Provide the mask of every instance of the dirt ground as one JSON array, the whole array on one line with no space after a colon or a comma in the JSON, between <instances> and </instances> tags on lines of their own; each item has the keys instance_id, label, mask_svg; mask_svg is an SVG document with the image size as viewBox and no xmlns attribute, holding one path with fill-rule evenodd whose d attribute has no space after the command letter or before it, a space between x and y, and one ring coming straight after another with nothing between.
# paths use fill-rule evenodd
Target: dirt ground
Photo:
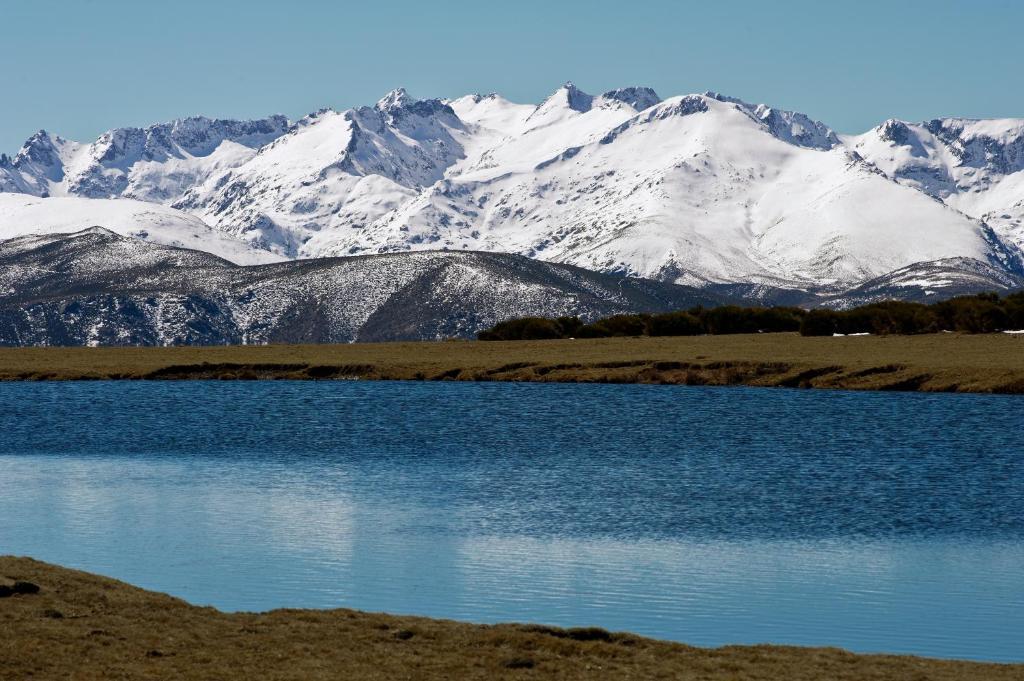
<instances>
[{"instance_id":1,"label":"dirt ground","mask_svg":"<svg viewBox=\"0 0 1024 681\"><path fill-rule=\"evenodd\" d=\"M137 679L271 680L510 679L582 679L781 680L915 680L1024 680L1024 665L1003 665L934 660L904 656L856 655L838 649L762 646L704 649L594 629L567 629L515 624L489 626L343 610L282 610L259 614L226 614L212 608L195 607L170 596L148 592L117 581L24 558L0 557L0 595L20 581L38 585L39 593L0 596L0 680L71 679L78 681Z\"/></svg>"}]
</instances>

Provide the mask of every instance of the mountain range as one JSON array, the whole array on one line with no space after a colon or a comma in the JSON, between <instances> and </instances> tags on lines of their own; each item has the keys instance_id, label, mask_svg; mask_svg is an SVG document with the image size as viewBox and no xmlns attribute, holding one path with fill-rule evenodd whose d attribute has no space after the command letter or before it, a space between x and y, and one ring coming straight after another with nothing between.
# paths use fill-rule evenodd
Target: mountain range
<instances>
[{"instance_id":1,"label":"mountain range","mask_svg":"<svg viewBox=\"0 0 1024 681\"><path fill-rule=\"evenodd\" d=\"M649 88L629 87L591 96L568 82L540 104L515 104L496 94L418 101L399 88L372 105L341 111L325 109L293 122L280 115L247 122L194 117L150 127L114 129L88 145L39 131L12 157L0 155L0 238L76 232L94 226L159 245L204 251L241 266L283 261L428 251L508 253L615 275L697 287L718 295L727 290L760 301L797 300L839 305L880 296L927 299L956 292L1017 286L1024 267L1024 120L939 119L918 123L890 120L861 135L843 135L805 115L711 93L662 98Z\"/></svg>"}]
</instances>

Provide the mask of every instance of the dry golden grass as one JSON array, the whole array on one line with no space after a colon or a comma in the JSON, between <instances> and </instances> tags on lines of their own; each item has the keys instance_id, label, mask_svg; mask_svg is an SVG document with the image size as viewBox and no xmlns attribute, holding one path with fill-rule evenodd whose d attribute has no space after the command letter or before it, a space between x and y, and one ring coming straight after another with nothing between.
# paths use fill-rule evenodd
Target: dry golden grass
<instances>
[{"instance_id":1,"label":"dry golden grass","mask_svg":"<svg viewBox=\"0 0 1024 681\"><path fill-rule=\"evenodd\" d=\"M934 660L905 656L855 655L838 649L761 646L704 649L596 630L568 630L516 624L489 626L343 610L322 611L283 610L260 614L227 614L108 579L23 558L0 557L0 580L28 580L41 586L41 593L0 598L0 680L71 679L78 681L129 679L305 680L338 679L538 679L823 680L1024 680L1024 665L1003 665Z\"/></svg>"},{"instance_id":2,"label":"dry golden grass","mask_svg":"<svg viewBox=\"0 0 1024 681\"><path fill-rule=\"evenodd\" d=\"M1024 336L1002 334L980 335L942 334L915 336L817 338L788 334L756 334L752 335L535 341L531 342L443 342L328 345L191 347L171 348L0 348L0 380L184 378L344 378L436 380L488 380L620 382L908 390L1024 393Z\"/></svg>"}]
</instances>

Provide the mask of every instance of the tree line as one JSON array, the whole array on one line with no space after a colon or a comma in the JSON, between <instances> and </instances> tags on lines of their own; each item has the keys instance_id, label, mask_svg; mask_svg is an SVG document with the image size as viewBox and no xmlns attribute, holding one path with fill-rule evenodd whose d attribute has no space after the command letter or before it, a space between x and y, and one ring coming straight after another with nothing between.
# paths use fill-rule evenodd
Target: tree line
<instances>
[{"instance_id":1,"label":"tree line","mask_svg":"<svg viewBox=\"0 0 1024 681\"><path fill-rule=\"evenodd\" d=\"M782 332L797 332L805 336L866 333L878 335L935 333L945 331L968 333L987 333L1024 329L1024 291L1001 297L994 293L958 297L931 304L890 301L869 304L845 310L816 309L808 310L797 307L745 307L730 305L708 308L699 306L687 310L656 314L620 314L585 323L577 317L529 317L506 320L478 333L478 339L487 341L636 336L682 336Z\"/></svg>"}]
</instances>

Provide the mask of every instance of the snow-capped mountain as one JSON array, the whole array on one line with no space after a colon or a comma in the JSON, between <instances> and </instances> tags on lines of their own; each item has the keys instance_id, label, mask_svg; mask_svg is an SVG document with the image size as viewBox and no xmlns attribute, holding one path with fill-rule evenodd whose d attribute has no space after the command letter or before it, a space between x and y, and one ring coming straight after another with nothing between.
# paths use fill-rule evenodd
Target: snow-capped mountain
<instances>
[{"instance_id":1,"label":"snow-capped mountain","mask_svg":"<svg viewBox=\"0 0 1024 681\"><path fill-rule=\"evenodd\" d=\"M1024 131L1024 122L946 120L914 125L893 120L862 136L844 137L807 116L712 93L662 99L650 88L629 87L592 96L568 82L538 105L513 103L496 94L418 101L399 88L370 107L319 111L291 124L279 117L249 122L196 119L107 134L88 146L39 133L13 159L0 159L0 190L38 195L133 198L166 205L190 215L230 238L283 259L443 249L507 252L601 271L706 286L734 283L812 291L845 289L919 263L978 263L1009 274L1024 272Z\"/></svg>"},{"instance_id":2,"label":"snow-capped mountain","mask_svg":"<svg viewBox=\"0 0 1024 681\"><path fill-rule=\"evenodd\" d=\"M41 131L32 136L13 159L0 157L0 191L24 192L42 197L70 195L89 198L131 198L150 202L170 203L217 171L239 165L252 157L257 149L274 140L288 129L288 120L281 115L253 121L216 120L200 117L189 118L143 128L122 128L109 131L91 144L81 144Z\"/></svg>"},{"instance_id":3,"label":"snow-capped mountain","mask_svg":"<svg viewBox=\"0 0 1024 681\"><path fill-rule=\"evenodd\" d=\"M215 175L186 194L175 206L201 216L211 224L245 238L262 247L291 257L323 255L319 239L337 230L357 230L414 199L418 191L442 179L447 169L466 155L460 142L471 134L452 108L439 100L416 101L403 90L393 91L374 106L340 112L324 110L303 118L289 132L260 150L249 162Z\"/></svg>"},{"instance_id":4,"label":"snow-capped mountain","mask_svg":"<svg viewBox=\"0 0 1024 681\"><path fill-rule=\"evenodd\" d=\"M938 199L957 210L989 225L1000 235L1020 247L1024 247L1024 119L967 120L963 119L937 119L917 124L891 119L863 135L846 138L847 144L888 176Z\"/></svg>"},{"instance_id":5,"label":"snow-capped mountain","mask_svg":"<svg viewBox=\"0 0 1024 681\"><path fill-rule=\"evenodd\" d=\"M57 234L75 232L94 226L101 226L120 235L155 244L204 251L234 263L244 265L277 262L285 258L270 252L255 248L248 242L233 237L211 227L195 216L166 206L128 199L86 199L74 197L44 198L23 194L0 193L0 240L27 235Z\"/></svg>"},{"instance_id":6,"label":"snow-capped mountain","mask_svg":"<svg viewBox=\"0 0 1024 681\"><path fill-rule=\"evenodd\" d=\"M775 109L764 104L752 105L737 98L730 97L709 91L706 96L735 105L754 119L764 125L775 137L799 146L823 150L829 150L841 144L840 139L832 129L802 113Z\"/></svg>"},{"instance_id":7,"label":"snow-capped mountain","mask_svg":"<svg viewBox=\"0 0 1024 681\"><path fill-rule=\"evenodd\" d=\"M368 225L333 233L329 254L424 248L503 250L595 269L690 283L737 281L844 283L863 280L918 261L963 256L994 262L1016 262L1017 256L982 225L924 195L889 180L841 145L821 149L819 136L810 136L811 147L793 143L792 127L779 124L780 118L752 115L751 108L705 95L672 98L639 112L620 107L595 109L563 89L556 100L548 99L525 124L542 114L543 126L507 139L458 172L424 190L413 200Z\"/></svg>"}]
</instances>

